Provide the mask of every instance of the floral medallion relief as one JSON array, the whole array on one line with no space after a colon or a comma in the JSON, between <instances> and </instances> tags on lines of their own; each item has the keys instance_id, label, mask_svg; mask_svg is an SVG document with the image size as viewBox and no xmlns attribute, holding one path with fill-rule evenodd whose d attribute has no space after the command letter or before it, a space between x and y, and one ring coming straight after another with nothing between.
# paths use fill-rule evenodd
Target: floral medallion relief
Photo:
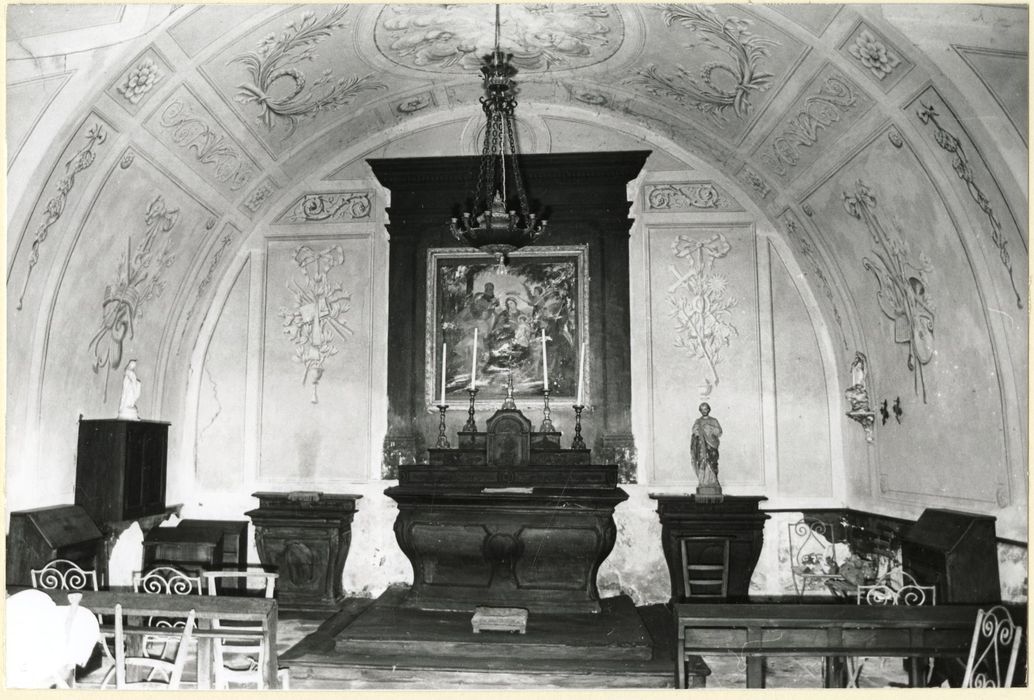
<instances>
[{"instance_id":1,"label":"floral medallion relief","mask_svg":"<svg viewBox=\"0 0 1034 700\"><path fill-rule=\"evenodd\" d=\"M520 72L536 72L581 68L597 64L613 56L621 46L626 31L617 6L602 4L551 4L513 5L503 4L501 8L499 45L502 51L514 54L513 63ZM441 73L476 74L483 56L491 52L495 46L494 7L490 5L413 5L387 6L377 17L374 34L377 50L392 63L410 69Z\"/></svg>"},{"instance_id":2,"label":"floral medallion relief","mask_svg":"<svg viewBox=\"0 0 1034 700\"><path fill-rule=\"evenodd\" d=\"M173 71L170 64L155 47L150 47L130 63L129 69L122 73L109 87L106 92L113 100L132 114L136 114L148 101L156 88L166 80Z\"/></svg>"},{"instance_id":3,"label":"floral medallion relief","mask_svg":"<svg viewBox=\"0 0 1034 700\"><path fill-rule=\"evenodd\" d=\"M672 261L669 267L671 282L667 289L666 298L675 333L674 348L705 365L707 374L699 388L700 398L708 397L720 381L719 366L723 358L723 350L728 347L737 330L731 320L731 309L739 302L729 289L726 276L716 269L716 263L726 257L733 248L722 232L714 232L709 235L688 236L684 234L677 236L671 245Z\"/></svg>"},{"instance_id":4,"label":"floral medallion relief","mask_svg":"<svg viewBox=\"0 0 1034 700\"><path fill-rule=\"evenodd\" d=\"M866 76L875 82L885 93L894 87L912 68L913 64L905 58L902 53L880 34L863 22L858 22L840 46L840 52L865 72Z\"/></svg>"}]
</instances>

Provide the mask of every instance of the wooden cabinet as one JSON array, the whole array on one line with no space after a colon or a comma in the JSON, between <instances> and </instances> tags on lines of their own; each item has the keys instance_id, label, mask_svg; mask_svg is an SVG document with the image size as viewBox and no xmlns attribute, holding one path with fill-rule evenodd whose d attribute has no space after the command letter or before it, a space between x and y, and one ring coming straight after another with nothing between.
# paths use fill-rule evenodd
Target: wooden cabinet
<instances>
[{"instance_id":1,"label":"wooden cabinet","mask_svg":"<svg viewBox=\"0 0 1034 700\"><path fill-rule=\"evenodd\" d=\"M76 478L75 503L83 507L96 523L128 520L162 512L165 506L168 422L112 420L80 420L78 442Z\"/></svg>"},{"instance_id":2,"label":"wooden cabinet","mask_svg":"<svg viewBox=\"0 0 1034 700\"><path fill-rule=\"evenodd\" d=\"M669 571L673 603L695 602L699 598L737 602L747 602L750 581L762 549L764 523L770 517L759 509L760 502L767 499L762 496L725 496L721 502L698 501L695 495L649 494L658 504L657 510L662 527L662 545Z\"/></svg>"},{"instance_id":3,"label":"wooden cabinet","mask_svg":"<svg viewBox=\"0 0 1034 700\"><path fill-rule=\"evenodd\" d=\"M30 586L31 582L31 569L41 569L46 563L59 558L71 560L86 570L96 570L103 577L102 534L83 508L72 505L60 505L10 513L10 527L7 540L7 568L6 579L8 584Z\"/></svg>"},{"instance_id":4,"label":"wooden cabinet","mask_svg":"<svg viewBox=\"0 0 1034 700\"><path fill-rule=\"evenodd\" d=\"M904 567L922 584L937 586L937 603L964 603L985 604L998 603L1001 598L994 517L943 509L928 508L902 536L902 558Z\"/></svg>"}]
</instances>

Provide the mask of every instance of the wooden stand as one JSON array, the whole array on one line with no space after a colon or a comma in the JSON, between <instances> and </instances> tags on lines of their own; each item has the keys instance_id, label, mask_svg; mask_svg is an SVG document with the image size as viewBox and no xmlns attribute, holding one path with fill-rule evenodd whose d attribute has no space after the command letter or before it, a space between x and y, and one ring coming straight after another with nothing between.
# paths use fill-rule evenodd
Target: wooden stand
<instances>
[{"instance_id":1,"label":"wooden stand","mask_svg":"<svg viewBox=\"0 0 1034 700\"><path fill-rule=\"evenodd\" d=\"M762 549L764 522L770 517L759 510L759 502L767 499L762 496L725 496L721 502L701 502L693 495L650 494L658 503L657 511L662 525L662 544L670 575L673 603L692 602L692 586L687 584L687 568L705 561L705 566L714 564L716 551L725 551L725 583L722 595L714 595L711 588L704 597L739 602L747 601L750 580Z\"/></svg>"},{"instance_id":2,"label":"wooden stand","mask_svg":"<svg viewBox=\"0 0 1034 700\"><path fill-rule=\"evenodd\" d=\"M259 492L252 495L260 500L259 508L246 512L255 527L257 547L262 564L279 572L278 597L281 610L300 612L337 610L343 600L342 574L351 541L351 525L360 495L311 492L272 493Z\"/></svg>"}]
</instances>

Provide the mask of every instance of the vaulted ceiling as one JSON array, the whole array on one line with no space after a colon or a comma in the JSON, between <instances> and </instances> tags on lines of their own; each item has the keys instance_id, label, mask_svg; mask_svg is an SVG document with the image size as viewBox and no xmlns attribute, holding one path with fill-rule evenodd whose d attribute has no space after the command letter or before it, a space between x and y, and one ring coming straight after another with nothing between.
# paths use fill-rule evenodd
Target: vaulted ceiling
<instances>
[{"instance_id":1,"label":"vaulted ceiling","mask_svg":"<svg viewBox=\"0 0 1034 700\"><path fill-rule=\"evenodd\" d=\"M166 356L188 355L205 311L236 252L273 225L316 220L367 221L377 188L365 158L475 153L482 124L478 60L493 45L493 5L212 5L11 5L7 15L7 238L9 370L40 387L50 328L78 321L84 308L60 286L110 275L107 248L172 233L190 243L190 253L164 259L163 285L174 300L158 331ZM1024 6L557 4L503 4L500 42L518 66L520 137L525 152L651 149L647 171L689 173L712 187L705 194L674 190L684 210L747 211L795 252L830 326L846 338L856 335L851 288L870 278L858 262L869 252L865 225L877 205L898 231L916 232L916 249L929 250L944 277L955 279L955 259L978 293L997 351L1016 359L1012 384L1025 384L1027 116L1027 14ZM32 432L47 398L41 388L13 412ZM102 368L113 349L98 340L89 348ZM1009 451L1025 455L1021 439Z\"/></svg>"}]
</instances>

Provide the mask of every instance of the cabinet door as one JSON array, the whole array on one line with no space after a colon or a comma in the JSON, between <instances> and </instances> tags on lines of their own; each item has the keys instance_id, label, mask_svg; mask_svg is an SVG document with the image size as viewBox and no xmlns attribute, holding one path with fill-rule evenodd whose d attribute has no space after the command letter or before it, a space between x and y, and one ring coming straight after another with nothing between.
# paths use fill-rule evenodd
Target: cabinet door
<instances>
[{"instance_id":1,"label":"cabinet door","mask_svg":"<svg viewBox=\"0 0 1034 700\"><path fill-rule=\"evenodd\" d=\"M128 518L154 513L164 508L166 462L166 426L139 425L130 430L127 439L127 458L125 476L124 516Z\"/></svg>"}]
</instances>

